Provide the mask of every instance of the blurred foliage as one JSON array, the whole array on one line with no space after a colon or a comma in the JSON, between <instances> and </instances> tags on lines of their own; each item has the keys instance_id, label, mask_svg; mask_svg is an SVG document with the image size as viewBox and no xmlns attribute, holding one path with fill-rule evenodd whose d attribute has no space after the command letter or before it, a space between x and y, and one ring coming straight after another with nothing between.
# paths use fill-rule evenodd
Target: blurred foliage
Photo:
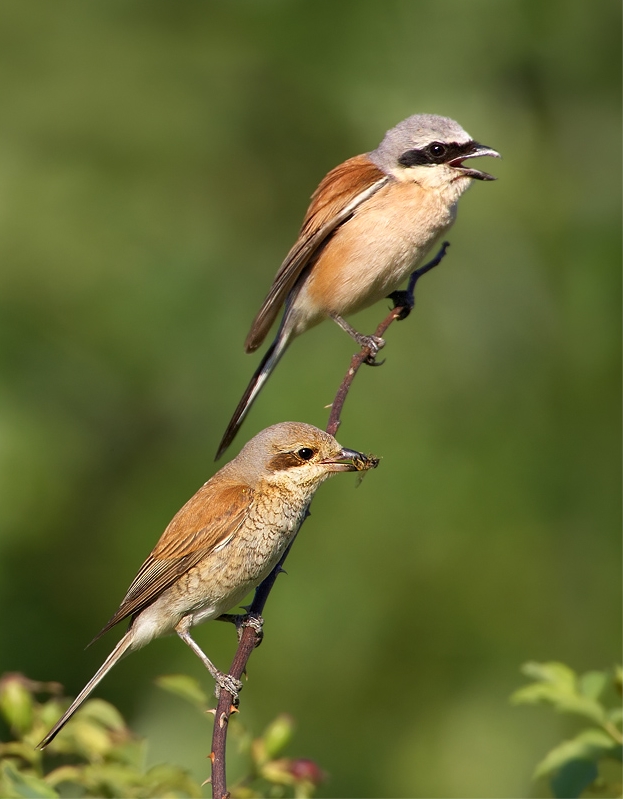
<instances>
[{"instance_id":1,"label":"blurred foliage","mask_svg":"<svg viewBox=\"0 0 623 799\"><path fill-rule=\"evenodd\" d=\"M89 699L43 752L34 748L62 713L65 704L60 696L61 686L55 683L37 683L18 674L6 674L0 680L0 712L15 739L0 743L0 795L5 799L24 797L118 797L122 799L156 797L202 797L202 786L183 769L169 763L145 768L148 742L132 734L117 709L101 699ZM283 715L276 718L259 737L254 739L240 724L231 724L238 747L247 756L249 773L231 788L232 799L281 798L289 795L302 799L313 796L315 787L324 780L324 774L312 760L279 757L292 738L293 720ZM185 675L167 675L156 680L161 687L189 701L205 715L209 711L208 700L196 680ZM36 696L51 693L52 697L42 702Z\"/></svg>"},{"instance_id":2,"label":"blurred foliage","mask_svg":"<svg viewBox=\"0 0 623 799\"><path fill-rule=\"evenodd\" d=\"M508 706L517 664L527 660L572 662L579 672L618 659L621 648L621 397L620 4L612 0L473 0L315 0L130 0L40 3L5 0L0 7L0 667L79 689L103 661L107 641L82 650L112 612L172 515L215 470L212 453L258 359L243 354L243 339L280 262L293 242L311 193L326 172L348 156L375 148L386 129L413 112L445 113L504 156L489 166L500 180L474 186L462 200L447 259L419 284L415 313L388 333L384 367L360 373L348 399L338 437L343 445L382 456L381 466L355 492L353 476L324 485L266 608L266 643L254 653L241 710L245 726L261 730L282 710L301 720L299 746L331 774L319 796L527 796L533 765L548 747L572 734L567 715L550 714L538 723ZM201 665L179 641L167 638L124 660L98 689L150 743L146 766L177 762L201 782L205 774L205 729L191 707L152 687L155 675L182 670L202 679ZM353 350L347 336L327 322L294 343L246 420L237 445L270 423L294 418L324 427L330 403ZM223 624L198 629L199 643L222 669L232 658L236 636ZM387 729L387 709L375 696L384 673L401 680L400 708ZM381 302L352 321L368 333L387 312ZM342 708L330 718L317 693L328 684ZM247 759L231 750L232 780L247 773Z\"/></svg>"},{"instance_id":3,"label":"blurred foliage","mask_svg":"<svg viewBox=\"0 0 623 799\"><path fill-rule=\"evenodd\" d=\"M621 769L623 737L621 729L623 715L621 704L623 674L620 665L609 671L590 671L580 676L565 664L556 662L541 663L529 662L521 669L526 676L532 678L534 682L515 691L510 700L515 704L548 704L559 712L577 715L589 720L592 726L581 729L573 738L555 746L536 767L533 778L549 777L553 796L562 799L573 799L581 796L620 797L623 789ZM600 764L610 765L609 760L618 764L613 774L600 774Z\"/></svg>"},{"instance_id":4,"label":"blurred foliage","mask_svg":"<svg viewBox=\"0 0 623 799\"><path fill-rule=\"evenodd\" d=\"M254 738L237 720L237 715L229 718L229 748L234 743L246 762L245 774L239 777L235 783L227 787L233 799L260 799L264 797L282 797L292 795L297 799L306 799L314 795L316 787L326 779L326 775L313 760L302 758L294 759L280 756L291 740L294 732L294 721L288 714L281 714L268 725L260 737ZM198 681L184 674L174 674L157 678L156 685L184 699L204 713L215 712L209 706L209 701Z\"/></svg>"},{"instance_id":5,"label":"blurred foliage","mask_svg":"<svg viewBox=\"0 0 623 799\"><path fill-rule=\"evenodd\" d=\"M6 674L0 680L0 711L16 739L0 743L0 795L5 798L76 796L109 797L202 797L201 788L184 769L168 764L145 768L146 742L133 735L114 706L100 699L89 699L43 752L35 748L64 710L64 703L60 696L61 685L34 682L18 674ZM36 695L52 692L53 697L41 703Z\"/></svg>"}]
</instances>

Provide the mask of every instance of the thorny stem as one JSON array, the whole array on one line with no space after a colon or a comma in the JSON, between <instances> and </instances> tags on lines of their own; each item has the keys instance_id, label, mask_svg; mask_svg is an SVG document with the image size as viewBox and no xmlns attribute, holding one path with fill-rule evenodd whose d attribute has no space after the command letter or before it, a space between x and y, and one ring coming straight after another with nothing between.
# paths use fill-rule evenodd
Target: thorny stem
<instances>
[{"instance_id":1,"label":"thorny stem","mask_svg":"<svg viewBox=\"0 0 623 799\"><path fill-rule=\"evenodd\" d=\"M212 799L229 799L226 783L226 748L228 723L231 713L237 709L232 704L232 695L225 689L221 689L215 715L211 754L212 768ZM377 328L374 335L381 338L391 324L398 319L405 318L413 307L415 286L419 278L439 264L445 255L449 243L445 241L435 258L412 273L406 291L400 295L403 302L395 306ZM353 356L348 370L338 390L332 406L326 430L329 434L334 435L339 427L341 413L347 396L355 376L361 366L372 354L368 347L364 347ZM243 626L237 649L228 674L237 680L241 679L253 649L261 643L261 636L253 626ZM294 539L286 549L279 562L268 576L256 589L252 603L248 608L248 616L261 616L268 597L294 542Z\"/></svg>"}]
</instances>

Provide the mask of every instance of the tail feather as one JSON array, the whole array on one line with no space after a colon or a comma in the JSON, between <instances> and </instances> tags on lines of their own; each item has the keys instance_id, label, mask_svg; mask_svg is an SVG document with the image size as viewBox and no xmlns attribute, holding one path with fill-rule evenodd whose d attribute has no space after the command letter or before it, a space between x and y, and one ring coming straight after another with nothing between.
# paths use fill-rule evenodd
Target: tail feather
<instances>
[{"instance_id":1,"label":"tail feather","mask_svg":"<svg viewBox=\"0 0 623 799\"><path fill-rule=\"evenodd\" d=\"M51 742L71 717L87 698L93 690L117 662L128 652L133 640L132 630L128 630L95 674L72 703L68 709L59 720L52 729L37 746L38 749L43 749Z\"/></svg>"},{"instance_id":2,"label":"tail feather","mask_svg":"<svg viewBox=\"0 0 623 799\"><path fill-rule=\"evenodd\" d=\"M252 377L229 423L218 448L215 460L218 460L233 441L243 421L263 386L281 358L290 343L291 336L284 333L282 328L270 346Z\"/></svg>"}]
</instances>

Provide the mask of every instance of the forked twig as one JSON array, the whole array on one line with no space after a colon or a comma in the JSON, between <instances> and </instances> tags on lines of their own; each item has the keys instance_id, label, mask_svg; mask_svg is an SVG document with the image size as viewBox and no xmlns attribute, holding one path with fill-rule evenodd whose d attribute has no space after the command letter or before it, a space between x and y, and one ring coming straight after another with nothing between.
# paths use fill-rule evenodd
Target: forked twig
<instances>
[{"instance_id":1,"label":"forked twig","mask_svg":"<svg viewBox=\"0 0 623 799\"><path fill-rule=\"evenodd\" d=\"M252 602L239 624L240 634L238 646L228 674L237 680L241 679L253 649L262 641L261 626L264 606L294 542L293 540L285 551L278 564L269 575L257 588ZM228 723L231 713L238 710L232 703L232 695L225 689L221 689L215 713L211 755L212 771L212 799L228 799L229 795L226 785L226 748ZM435 258L412 273L406 290L389 295L395 302L394 307L377 328L374 335L380 339L394 321L406 318L414 306L414 291L418 279L439 264L445 255L449 243L445 241ZM353 356L348 370L338 390L332 405L326 431L334 436L339 427L342 409L356 373L364 362L369 362L374 353L366 346Z\"/></svg>"}]
</instances>

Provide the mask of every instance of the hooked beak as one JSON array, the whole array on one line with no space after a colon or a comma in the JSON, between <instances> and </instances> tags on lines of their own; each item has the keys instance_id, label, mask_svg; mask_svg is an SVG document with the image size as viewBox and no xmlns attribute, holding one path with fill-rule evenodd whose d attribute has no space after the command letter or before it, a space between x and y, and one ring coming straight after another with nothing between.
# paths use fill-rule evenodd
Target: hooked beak
<instances>
[{"instance_id":1,"label":"hooked beak","mask_svg":"<svg viewBox=\"0 0 623 799\"><path fill-rule=\"evenodd\" d=\"M325 460L321 461L322 464L329 466L331 471L339 472L364 471L378 467L379 459L351 449L343 448L335 455Z\"/></svg>"},{"instance_id":2,"label":"hooked beak","mask_svg":"<svg viewBox=\"0 0 623 799\"><path fill-rule=\"evenodd\" d=\"M497 178L485 172L471 168L464 167L462 161L477 157L486 156L501 158L501 155L496 151L488 147L477 142L472 142L472 148L465 154L448 162L448 165L460 171L459 177L469 177L475 179L486 181L496 180Z\"/></svg>"}]
</instances>

